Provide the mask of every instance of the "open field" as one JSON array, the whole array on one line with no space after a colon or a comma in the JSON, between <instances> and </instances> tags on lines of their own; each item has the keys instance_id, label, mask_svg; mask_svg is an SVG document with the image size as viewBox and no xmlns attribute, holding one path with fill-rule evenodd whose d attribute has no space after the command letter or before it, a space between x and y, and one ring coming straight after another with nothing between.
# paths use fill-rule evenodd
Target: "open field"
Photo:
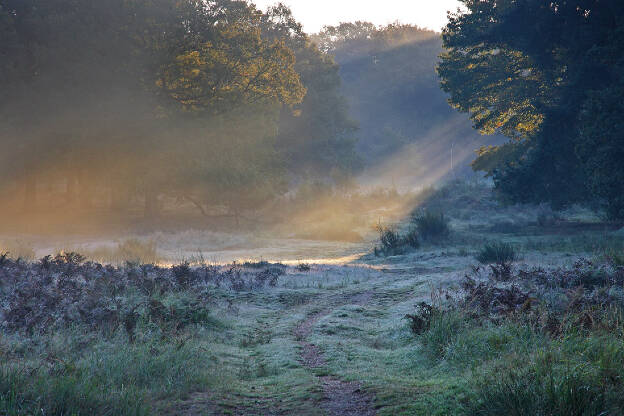
<instances>
[{"instance_id":1,"label":"open field","mask_svg":"<svg viewBox=\"0 0 624 416\"><path fill-rule=\"evenodd\" d=\"M69 253L36 261L0 259L2 313L0 413L10 415L34 414L57 415L100 414L229 415L398 415L523 414L578 415L621 414L624 359L622 316L624 237L616 224L606 224L582 210L571 211L552 218L534 207L503 208L490 201L487 188L455 183L433 193L423 207L446 211L451 231L443 241L427 242L394 256L374 256L372 243L329 243L298 240L246 240L243 236L220 243L215 234L214 250L197 250L199 235L160 236L109 244L109 261L119 266L101 266ZM511 244L515 257L505 278L497 278L498 262L478 267L477 258L486 242ZM163 266L146 265L123 258L124 251L151 256ZM497 300L500 293L509 294L517 287L518 302ZM495 299L483 307L476 285ZM423 302L432 308L428 316L416 307ZM400 233L410 228L409 219L396 227ZM593 263L574 264L582 257ZM256 259L233 264L232 259ZM181 255L168 247L181 247ZM41 249L30 247L31 256Z\"/></svg>"}]
</instances>

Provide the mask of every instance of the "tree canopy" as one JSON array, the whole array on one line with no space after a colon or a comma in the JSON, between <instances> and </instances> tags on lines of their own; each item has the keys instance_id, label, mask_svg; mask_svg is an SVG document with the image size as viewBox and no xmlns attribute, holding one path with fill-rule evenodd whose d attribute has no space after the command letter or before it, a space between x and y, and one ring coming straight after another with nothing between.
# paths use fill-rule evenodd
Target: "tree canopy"
<instances>
[{"instance_id":1,"label":"tree canopy","mask_svg":"<svg viewBox=\"0 0 624 416\"><path fill-rule=\"evenodd\" d=\"M354 153L353 124L349 119L339 91L340 81L333 60L313 45L284 5L262 12L246 1L232 0L197 1L193 0L0 0L0 88L4 92L0 108L0 139L5 150L0 157L3 187L13 187L13 196L21 192L25 209L37 206L37 194L43 186L57 196L55 206L106 204L120 208L137 199L144 202L146 215L157 215L160 195L191 200L205 213L212 207L252 208L285 191L285 173L299 165L286 163L291 154L298 154L324 173L334 168L348 171L352 166L344 161ZM308 127L302 140L290 129ZM321 101L339 111L326 115Z\"/></svg>"},{"instance_id":2,"label":"tree canopy","mask_svg":"<svg viewBox=\"0 0 624 416\"><path fill-rule=\"evenodd\" d=\"M548 202L559 208L577 202L602 205L612 218L624 218L623 181L624 168L616 102L621 95L624 17L624 4L618 1L604 0L551 1L541 0L465 0L466 13L453 14L442 35L446 50L438 69L443 89L451 95L450 104L461 111L469 113L475 127L485 134L501 132L511 140L505 145L482 149L473 166L493 176L497 187L508 200L514 202Z\"/></svg>"}]
</instances>

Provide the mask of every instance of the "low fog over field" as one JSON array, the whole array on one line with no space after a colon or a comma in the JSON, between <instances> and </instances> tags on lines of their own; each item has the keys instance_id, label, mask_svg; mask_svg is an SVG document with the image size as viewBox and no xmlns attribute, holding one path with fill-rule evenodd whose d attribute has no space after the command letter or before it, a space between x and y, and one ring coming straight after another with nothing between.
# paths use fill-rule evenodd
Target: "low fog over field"
<instances>
[{"instance_id":1,"label":"low fog over field","mask_svg":"<svg viewBox=\"0 0 624 416\"><path fill-rule=\"evenodd\" d=\"M353 17L335 24L347 8L374 4L346 0L335 8L318 6L318 16L298 16L282 3L263 9L241 0L0 0L0 415L500 415L624 415L624 90L624 5L615 0L460 0L441 32L409 24L435 10L428 1L415 1L401 9L395 1L373 21L396 9L397 22L381 26ZM303 30L320 16L331 24L312 34ZM436 15L426 26L437 28L444 15Z\"/></svg>"}]
</instances>

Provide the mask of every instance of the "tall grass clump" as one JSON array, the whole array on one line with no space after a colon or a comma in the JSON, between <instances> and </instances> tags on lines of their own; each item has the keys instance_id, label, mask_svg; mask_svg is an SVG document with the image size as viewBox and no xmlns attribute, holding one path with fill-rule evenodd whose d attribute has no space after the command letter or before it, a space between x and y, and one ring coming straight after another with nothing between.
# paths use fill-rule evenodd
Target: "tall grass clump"
<instances>
[{"instance_id":1,"label":"tall grass clump","mask_svg":"<svg viewBox=\"0 0 624 416\"><path fill-rule=\"evenodd\" d=\"M50 374L42 369L14 368L4 365L0 369L0 414L9 416L32 415L104 415L137 416L150 414L149 410L144 404L144 396L131 386L119 385L112 389L103 387L98 381L86 374L82 374L70 365L62 369L54 369L58 373Z\"/></svg>"},{"instance_id":2,"label":"tall grass clump","mask_svg":"<svg viewBox=\"0 0 624 416\"><path fill-rule=\"evenodd\" d=\"M441 313L437 313L432 315L428 330L423 333L420 339L426 354L431 357L437 359L444 358L448 349L454 342L465 327L466 317L461 313L457 311L448 311Z\"/></svg>"},{"instance_id":3,"label":"tall grass clump","mask_svg":"<svg viewBox=\"0 0 624 416\"><path fill-rule=\"evenodd\" d=\"M379 234L379 241L380 245L375 247L374 251L377 256L381 255L388 256L401 255L406 253L410 248L415 249L420 247L420 242L417 231L413 228L409 229L407 233L402 236L395 227L382 226L381 224L376 227Z\"/></svg>"},{"instance_id":4,"label":"tall grass clump","mask_svg":"<svg viewBox=\"0 0 624 416\"><path fill-rule=\"evenodd\" d=\"M604 257L613 265L617 267L623 267L624 265L624 250L610 249L605 251Z\"/></svg>"},{"instance_id":5,"label":"tall grass clump","mask_svg":"<svg viewBox=\"0 0 624 416\"><path fill-rule=\"evenodd\" d=\"M568 356L561 352L571 347L569 343L580 343L587 347L587 341L572 338L530 356L503 363L490 370L488 375L475 382L474 398L467 410L467 415L478 415L491 416L504 414L521 415L582 416L622 415L623 391L618 379L622 374L622 362L612 363L618 367L619 377L606 377L599 370L600 363L590 361L582 363L575 362L574 356Z\"/></svg>"},{"instance_id":6,"label":"tall grass clump","mask_svg":"<svg viewBox=\"0 0 624 416\"><path fill-rule=\"evenodd\" d=\"M425 211L412 215L412 222L415 226L422 240L430 242L439 242L447 238L450 233L449 221L442 212L438 213L434 213L429 211Z\"/></svg>"},{"instance_id":7,"label":"tall grass clump","mask_svg":"<svg viewBox=\"0 0 624 416\"><path fill-rule=\"evenodd\" d=\"M514 246L508 243L501 242L486 244L481 250L475 258L482 264L499 264L499 265L512 263L518 259L518 255Z\"/></svg>"}]
</instances>

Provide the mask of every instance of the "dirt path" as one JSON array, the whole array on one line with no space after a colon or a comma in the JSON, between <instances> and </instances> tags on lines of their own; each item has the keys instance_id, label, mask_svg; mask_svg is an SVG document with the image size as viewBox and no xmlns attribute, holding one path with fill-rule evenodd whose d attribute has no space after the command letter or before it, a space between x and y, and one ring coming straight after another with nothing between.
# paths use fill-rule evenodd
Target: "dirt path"
<instances>
[{"instance_id":1,"label":"dirt path","mask_svg":"<svg viewBox=\"0 0 624 416\"><path fill-rule=\"evenodd\" d=\"M330 416L375 416L376 412L373 406L374 396L362 390L361 384L356 382L346 382L331 376L321 376L320 378L324 396L321 406ZM315 324L323 317L330 313L330 309L324 309L309 316L295 328L294 334L302 349L301 356L301 362L306 368L313 369L324 366L326 362L319 348L306 340L312 332ZM367 303L372 297L372 291L345 298L343 304L354 304L361 305Z\"/></svg>"}]
</instances>

